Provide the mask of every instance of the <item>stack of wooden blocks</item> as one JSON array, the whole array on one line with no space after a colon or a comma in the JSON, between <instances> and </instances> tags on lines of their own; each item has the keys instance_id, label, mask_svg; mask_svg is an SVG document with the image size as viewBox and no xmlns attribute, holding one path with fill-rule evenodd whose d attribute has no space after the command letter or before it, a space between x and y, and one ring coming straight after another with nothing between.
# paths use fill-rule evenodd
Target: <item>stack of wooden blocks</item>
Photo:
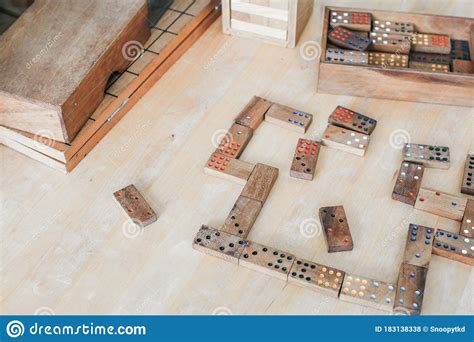
<instances>
[{"instance_id":1,"label":"stack of wooden blocks","mask_svg":"<svg viewBox=\"0 0 474 342\"><path fill-rule=\"evenodd\" d=\"M470 54L468 41L452 39L448 36L441 33L437 34L429 33L418 33L412 23L393 20L374 20L370 12L331 11L329 24L331 29L328 34L329 43L334 45L328 47L326 51L326 59L333 62L344 63L366 64L388 68L411 68L425 71L440 72L474 73L473 63Z\"/></svg>"}]
</instances>

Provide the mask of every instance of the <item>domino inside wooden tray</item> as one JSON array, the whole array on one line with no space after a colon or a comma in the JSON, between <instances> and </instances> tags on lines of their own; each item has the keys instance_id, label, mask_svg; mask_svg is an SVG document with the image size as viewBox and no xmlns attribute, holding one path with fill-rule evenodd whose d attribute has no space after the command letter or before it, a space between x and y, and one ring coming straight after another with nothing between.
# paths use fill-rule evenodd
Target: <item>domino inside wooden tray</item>
<instances>
[{"instance_id":1,"label":"domino inside wooden tray","mask_svg":"<svg viewBox=\"0 0 474 342\"><path fill-rule=\"evenodd\" d=\"M384 98L422 102L470 106L474 105L472 90L474 86L474 19L454 17L333 7L325 7L323 25L318 91L337 94Z\"/></svg>"}]
</instances>

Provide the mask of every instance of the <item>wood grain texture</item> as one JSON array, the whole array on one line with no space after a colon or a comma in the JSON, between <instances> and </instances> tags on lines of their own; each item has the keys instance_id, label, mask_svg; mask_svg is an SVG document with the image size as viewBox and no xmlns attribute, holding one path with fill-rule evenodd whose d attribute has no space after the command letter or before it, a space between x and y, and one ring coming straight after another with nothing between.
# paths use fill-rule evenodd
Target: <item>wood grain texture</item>
<instances>
[{"instance_id":1,"label":"wood grain texture","mask_svg":"<svg viewBox=\"0 0 474 342\"><path fill-rule=\"evenodd\" d=\"M373 132L378 121L369 117L342 106L338 105L329 117L328 119L328 123L334 125L361 133L369 135Z\"/></svg>"},{"instance_id":2,"label":"wood grain texture","mask_svg":"<svg viewBox=\"0 0 474 342\"><path fill-rule=\"evenodd\" d=\"M328 48L326 51L326 60L329 61L338 63L361 64L368 64L368 53L361 51L347 50L336 48Z\"/></svg>"},{"instance_id":3,"label":"wood grain texture","mask_svg":"<svg viewBox=\"0 0 474 342\"><path fill-rule=\"evenodd\" d=\"M215 152L211 154L211 155L204 168L204 172L208 174L230 180L238 184L245 185L247 181L255 166L255 165L247 162L226 156L226 155Z\"/></svg>"},{"instance_id":4,"label":"wood grain texture","mask_svg":"<svg viewBox=\"0 0 474 342\"><path fill-rule=\"evenodd\" d=\"M323 207L319 209L319 215L325 238L328 253L347 251L351 251L353 248L353 241L349 226L348 220L344 210L343 206L334 206L330 207Z\"/></svg>"},{"instance_id":5,"label":"wood grain texture","mask_svg":"<svg viewBox=\"0 0 474 342\"><path fill-rule=\"evenodd\" d=\"M259 201L248 198L243 196L239 196L232 208L225 221L223 226L220 230L240 237L242 238L246 238L250 231L260 212L263 204Z\"/></svg>"},{"instance_id":6,"label":"wood grain texture","mask_svg":"<svg viewBox=\"0 0 474 342\"><path fill-rule=\"evenodd\" d=\"M325 54L327 35L328 30L324 27L322 31L322 52L320 60L320 66L318 76L318 92L333 94L380 98L404 101L445 104L464 106L474 106L474 99L471 94L474 87L474 76L456 73L435 73L413 69L401 69L383 68L373 65L342 65L334 62L326 61ZM424 32L441 32L453 39L469 40L471 36L471 28L474 22L473 18L452 17L438 15L409 13L409 19L415 28ZM397 8L392 6L391 10L382 11L378 9L370 10L375 20L397 22L405 22L407 18L407 12L396 12ZM353 11L358 9L350 8L329 6L324 8L324 20L329 20L330 10L343 11ZM364 78L363 84L359 81Z\"/></svg>"},{"instance_id":7,"label":"wood grain texture","mask_svg":"<svg viewBox=\"0 0 474 342\"><path fill-rule=\"evenodd\" d=\"M421 33L417 33L412 36L411 42L412 44L412 51L417 52L433 53L446 54L450 54L451 50L451 44L449 36L443 35L427 34Z\"/></svg>"},{"instance_id":8,"label":"wood grain texture","mask_svg":"<svg viewBox=\"0 0 474 342\"><path fill-rule=\"evenodd\" d=\"M246 126L241 125L237 123L233 123L226 133L222 138L216 150L216 152L232 158L239 158L242 153L247 146L253 134L253 129Z\"/></svg>"},{"instance_id":9,"label":"wood grain texture","mask_svg":"<svg viewBox=\"0 0 474 342\"><path fill-rule=\"evenodd\" d=\"M369 136L333 125L328 125L326 129L323 134L322 142L326 146L337 149L354 154L360 156L364 156L369 143Z\"/></svg>"},{"instance_id":10,"label":"wood grain texture","mask_svg":"<svg viewBox=\"0 0 474 342\"><path fill-rule=\"evenodd\" d=\"M466 207L461 225L460 229L459 234L470 238L474 238L474 200L468 198L467 202Z\"/></svg>"},{"instance_id":11,"label":"wood grain texture","mask_svg":"<svg viewBox=\"0 0 474 342\"><path fill-rule=\"evenodd\" d=\"M328 34L328 40L335 45L346 49L362 51L366 51L370 45L370 41L368 38L364 37L342 27L339 26L332 29Z\"/></svg>"},{"instance_id":12,"label":"wood grain texture","mask_svg":"<svg viewBox=\"0 0 474 342\"><path fill-rule=\"evenodd\" d=\"M299 138L293 158L290 170L290 176L293 177L308 180L313 180L315 171L320 150L320 142Z\"/></svg>"},{"instance_id":13,"label":"wood grain texture","mask_svg":"<svg viewBox=\"0 0 474 342\"><path fill-rule=\"evenodd\" d=\"M272 104L272 102L256 96L255 95L235 119L235 122L241 125L249 127L253 130L257 129L259 125L263 122L265 114L268 110Z\"/></svg>"},{"instance_id":14,"label":"wood grain texture","mask_svg":"<svg viewBox=\"0 0 474 342\"><path fill-rule=\"evenodd\" d=\"M310 125L314 115L307 113L303 112L286 106L274 103L268 110L265 115L265 121L275 124L281 127L285 128L304 134Z\"/></svg>"},{"instance_id":15,"label":"wood grain texture","mask_svg":"<svg viewBox=\"0 0 474 342\"><path fill-rule=\"evenodd\" d=\"M341 300L369 307L388 312L392 312L394 304L396 285L381 281L346 273L340 295Z\"/></svg>"},{"instance_id":16,"label":"wood grain texture","mask_svg":"<svg viewBox=\"0 0 474 342\"><path fill-rule=\"evenodd\" d=\"M341 286L344 278L345 272L328 266L318 264L304 259L296 258L289 273L288 282L329 296L337 298L340 292Z\"/></svg>"},{"instance_id":17,"label":"wood grain texture","mask_svg":"<svg viewBox=\"0 0 474 342\"><path fill-rule=\"evenodd\" d=\"M428 269L423 267L402 263L399 274L395 300L394 311L396 314L411 315L420 315L421 313L425 289L426 278Z\"/></svg>"},{"instance_id":18,"label":"wood grain texture","mask_svg":"<svg viewBox=\"0 0 474 342\"><path fill-rule=\"evenodd\" d=\"M435 230L436 229L432 228L414 224L410 224L408 231L405 247L403 262L412 265L423 267L428 267L431 259L431 254Z\"/></svg>"},{"instance_id":19,"label":"wood grain texture","mask_svg":"<svg viewBox=\"0 0 474 342\"><path fill-rule=\"evenodd\" d=\"M433 247L433 253L440 256L456 261L472 266L474 266L474 239L460 235L454 234L450 232L438 229L434 240Z\"/></svg>"},{"instance_id":20,"label":"wood grain texture","mask_svg":"<svg viewBox=\"0 0 474 342\"><path fill-rule=\"evenodd\" d=\"M420 210L428 212L435 215L458 221L462 221L467 202L467 199L443 192L421 187L419 192L417 198L414 208Z\"/></svg>"},{"instance_id":21,"label":"wood grain texture","mask_svg":"<svg viewBox=\"0 0 474 342\"><path fill-rule=\"evenodd\" d=\"M220 258L233 263L237 264L247 242L240 237L208 227L203 225L199 230L194 239L192 244L193 248L209 255Z\"/></svg>"},{"instance_id":22,"label":"wood grain texture","mask_svg":"<svg viewBox=\"0 0 474 342\"><path fill-rule=\"evenodd\" d=\"M53 2L40 0L34 2L5 34L0 37L0 67L3 79L10 81L1 83L0 94L3 103L7 99L13 99L17 102L13 107L7 106L1 108L0 124L35 134L44 135L44 131L48 131L48 137L58 141L70 143L103 99L105 86L112 72L125 68L131 60L121 52L127 42L136 41L142 44L147 40L150 34L147 21L147 6L140 0L101 1L89 0L84 2L70 1ZM38 107L32 112L26 111L17 104ZM65 22L75 29L69 29L62 26ZM33 22L35 29L30 29Z\"/></svg>"},{"instance_id":23,"label":"wood grain texture","mask_svg":"<svg viewBox=\"0 0 474 342\"><path fill-rule=\"evenodd\" d=\"M277 168L263 164L257 163L254 169L242 191L241 196L247 197L261 202L263 204L266 200L278 176L279 172Z\"/></svg>"},{"instance_id":24,"label":"wood grain texture","mask_svg":"<svg viewBox=\"0 0 474 342\"><path fill-rule=\"evenodd\" d=\"M391 53L375 52L369 52L368 63L369 65L373 65L378 66L385 68L389 67L394 68L407 68L409 64L408 59L408 55L404 55Z\"/></svg>"},{"instance_id":25,"label":"wood grain texture","mask_svg":"<svg viewBox=\"0 0 474 342\"><path fill-rule=\"evenodd\" d=\"M421 70L425 71L436 72L446 73L450 72L450 68L449 64L445 64L429 63L425 62L409 61L409 68Z\"/></svg>"},{"instance_id":26,"label":"wood grain texture","mask_svg":"<svg viewBox=\"0 0 474 342\"><path fill-rule=\"evenodd\" d=\"M392 199L414 206L420 189L424 172L424 166L421 164L409 162L402 162L399 171L394 187L392 194Z\"/></svg>"},{"instance_id":27,"label":"wood grain texture","mask_svg":"<svg viewBox=\"0 0 474 342\"><path fill-rule=\"evenodd\" d=\"M404 145L403 150L403 157L405 161L418 163L423 164L426 168L430 168L449 169L450 163L450 152L449 147L445 146L439 146L419 144L409 143Z\"/></svg>"},{"instance_id":28,"label":"wood grain texture","mask_svg":"<svg viewBox=\"0 0 474 342\"><path fill-rule=\"evenodd\" d=\"M128 217L136 224L143 228L149 225L157 220L157 216L154 210L150 206L133 184L131 184L124 188L115 192L114 193L114 197L118 203L122 208L127 217Z\"/></svg>"},{"instance_id":29,"label":"wood grain texture","mask_svg":"<svg viewBox=\"0 0 474 342\"><path fill-rule=\"evenodd\" d=\"M330 26L333 27L341 26L347 29L355 31L370 31L372 18L371 14L367 12L353 12L345 11L339 12L335 11L331 11L330 18Z\"/></svg>"},{"instance_id":30,"label":"wood grain texture","mask_svg":"<svg viewBox=\"0 0 474 342\"><path fill-rule=\"evenodd\" d=\"M286 281L291 268L295 259L294 255L266 246L250 241L249 241L242 254L239 260L239 265L252 269L277 278Z\"/></svg>"}]
</instances>

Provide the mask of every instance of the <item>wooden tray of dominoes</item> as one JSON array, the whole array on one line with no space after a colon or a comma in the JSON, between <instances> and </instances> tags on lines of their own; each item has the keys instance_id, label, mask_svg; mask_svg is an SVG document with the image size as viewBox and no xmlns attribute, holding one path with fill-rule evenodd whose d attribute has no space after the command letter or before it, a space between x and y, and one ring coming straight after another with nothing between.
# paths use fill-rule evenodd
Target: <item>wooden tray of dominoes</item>
<instances>
[{"instance_id":1,"label":"wooden tray of dominoes","mask_svg":"<svg viewBox=\"0 0 474 342\"><path fill-rule=\"evenodd\" d=\"M332 7L325 7L324 14L318 86L317 92L418 102L466 106L474 106L474 98L471 93L474 88L474 19L466 18L361 9Z\"/></svg>"}]
</instances>

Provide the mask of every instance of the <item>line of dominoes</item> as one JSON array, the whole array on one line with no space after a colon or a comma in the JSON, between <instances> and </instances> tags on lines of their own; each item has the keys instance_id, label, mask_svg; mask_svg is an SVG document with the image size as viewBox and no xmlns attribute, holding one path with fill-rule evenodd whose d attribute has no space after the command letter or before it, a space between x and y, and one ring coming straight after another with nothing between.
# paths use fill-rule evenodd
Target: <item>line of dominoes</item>
<instances>
[{"instance_id":1,"label":"line of dominoes","mask_svg":"<svg viewBox=\"0 0 474 342\"><path fill-rule=\"evenodd\" d=\"M232 126L239 125L239 130L229 130L229 137L225 137L218 148L210 157L205 167L206 171L236 181L244 186L221 228L217 229L203 225L193 240L193 248L208 254L309 289L347 301L386 311L418 316L421 312L426 278L431 254L435 254L468 264L473 265L473 245L466 232L472 234L472 223L474 211L474 202L460 200L421 188L421 181L425 167L449 168L449 147L407 144L403 151L404 158L392 197L416 207L419 197L425 206L430 198L442 198L444 202L450 202L457 209L440 211L439 205L429 205L424 208L436 207L439 213L464 221L461 230L466 236L417 225L410 224L404 255L397 284L388 283L351 274L339 269L302 259L290 253L246 239L278 177L278 169L264 164L250 164L238 159L254 131L265 120L291 129L294 122L288 127L289 119L299 111L255 97L238 116ZM330 116L323 141L325 145L358 154L360 146L350 146L365 140L364 152L368 142L368 137L375 128L377 121L339 105ZM319 215L327 247L329 253L353 250L353 243L346 214L342 206L320 207ZM320 148L319 142L299 138L289 175L304 179L312 179ZM332 133L344 129L344 139L332 138ZM236 133L241 139L235 145L232 137ZM244 134L245 129L251 130L249 134Z\"/></svg>"},{"instance_id":2,"label":"line of dominoes","mask_svg":"<svg viewBox=\"0 0 474 342\"><path fill-rule=\"evenodd\" d=\"M461 222L460 230L458 234L440 231L437 237L452 238L448 241L438 242L433 249L433 253L468 264L472 264L472 254L474 250L471 240L474 236L474 200L427 188L421 186L425 168L431 168L448 169L450 165L450 147L418 144L406 144L403 149L403 160L392 193L392 198L412 206L416 209L453 220ZM474 154L467 154L461 189L461 193L473 194L472 174L474 167ZM450 244L449 241L458 243L457 245ZM464 248L459 243L465 243ZM461 257L457 256L461 250ZM442 250L439 246L444 246Z\"/></svg>"},{"instance_id":3,"label":"line of dominoes","mask_svg":"<svg viewBox=\"0 0 474 342\"><path fill-rule=\"evenodd\" d=\"M468 41L452 39L444 34L421 33L417 31L412 23L378 18L374 18L370 12L348 11L330 11L329 18L329 30L327 35L328 45L325 55L326 61L337 63L352 64L363 64L377 67L402 68L409 68L427 72L441 72L474 73L474 63L471 59Z\"/></svg>"}]
</instances>

